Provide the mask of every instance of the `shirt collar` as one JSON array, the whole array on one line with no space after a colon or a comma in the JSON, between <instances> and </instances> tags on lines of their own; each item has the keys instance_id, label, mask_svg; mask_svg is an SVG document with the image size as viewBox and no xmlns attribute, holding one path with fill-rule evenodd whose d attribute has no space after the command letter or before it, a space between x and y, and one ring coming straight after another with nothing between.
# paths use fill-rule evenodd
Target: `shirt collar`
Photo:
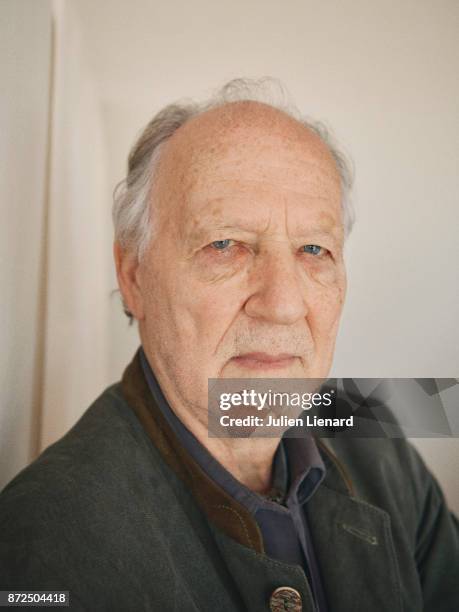
<instances>
[{"instance_id":1,"label":"shirt collar","mask_svg":"<svg viewBox=\"0 0 459 612\"><path fill-rule=\"evenodd\" d=\"M261 508L278 511L285 510L282 506L302 505L313 495L325 476L325 466L312 436L297 438L282 438L274 456L273 465L273 486L268 495L264 496L249 489L235 478L221 465L182 422L169 406L143 350L140 349L140 360L149 388L159 408L182 445L210 478L236 500L243 504L253 515Z\"/></svg>"}]
</instances>

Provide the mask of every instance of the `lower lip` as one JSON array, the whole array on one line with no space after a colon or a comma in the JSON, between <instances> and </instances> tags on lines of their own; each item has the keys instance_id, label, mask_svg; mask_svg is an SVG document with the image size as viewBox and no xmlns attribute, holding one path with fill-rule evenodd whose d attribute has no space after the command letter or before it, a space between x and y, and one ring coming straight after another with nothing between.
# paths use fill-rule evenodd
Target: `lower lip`
<instances>
[{"instance_id":1,"label":"lower lip","mask_svg":"<svg viewBox=\"0 0 459 612\"><path fill-rule=\"evenodd\" d=\"M297 357L291 357L274 361L262 360L246 357L235 357L232 361L242 368L252 370L276 370L283 369L292 365Z\"/></svg>"}]
</instances>

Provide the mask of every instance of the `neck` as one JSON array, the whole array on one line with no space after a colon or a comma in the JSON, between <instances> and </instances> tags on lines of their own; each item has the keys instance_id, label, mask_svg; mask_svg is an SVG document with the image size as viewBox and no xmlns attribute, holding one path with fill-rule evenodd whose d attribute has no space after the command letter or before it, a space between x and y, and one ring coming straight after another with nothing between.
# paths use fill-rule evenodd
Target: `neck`
<instances>
[{"instance_id":1,"label":"neck","mask_svg":"<svg viewBox=\"0 0 459 612\"><path fill-rule=\"evenodd\" d=\"M273 459L280 440L275 438L262 438L220 439L207 437L207 428L205 432L196 427L192 430L190 425L186 425L195 436L219 462L229 472L240 482L253 491L264 493L270 490L272 481L272 469Z\"/></svg>"},{"instance_id":2,"label":"neck","mask_svg":"<svg viewBox=\"0 0 459 612\"><path fill-rule=\"evenodd\" d=\"M220 464L240 482L253 491L264 493L271 489L273 460L280 438L209 438L206 420L197 418L182 404L175 402L169 402L170 407L181 421Z\"/></svg>"}]
</instances>

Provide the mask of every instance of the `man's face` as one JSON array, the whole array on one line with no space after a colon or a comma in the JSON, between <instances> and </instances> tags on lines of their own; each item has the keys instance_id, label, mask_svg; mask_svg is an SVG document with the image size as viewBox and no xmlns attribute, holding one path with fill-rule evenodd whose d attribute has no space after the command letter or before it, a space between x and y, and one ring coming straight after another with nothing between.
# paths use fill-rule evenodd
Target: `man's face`
<instances>
[{"instance_id":1,"label":"man's face","mask_svg":"<svg viewBox=\"0 0 459 612\"><path fill-rule=\"evenodd\" d=\"M334 161L318 137L279 111L256 103L238 103L211 111L192 120L175 133L164 149L152 197L154 236L139 266L138 272L143 314L139 321L140 335L149 360L169 401L177 399L190 407L201 410L207 408L207 383L209 378L282 377L327 377L330 368L346 283L342 253L343 245L340 180Z\"/></svg>"}]
</instances>

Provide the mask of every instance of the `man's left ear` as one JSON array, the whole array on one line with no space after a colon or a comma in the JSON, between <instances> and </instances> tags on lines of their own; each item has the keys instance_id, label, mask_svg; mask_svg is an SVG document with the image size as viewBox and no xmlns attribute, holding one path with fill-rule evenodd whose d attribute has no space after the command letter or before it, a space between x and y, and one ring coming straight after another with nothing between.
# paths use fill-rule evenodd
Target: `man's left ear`
<instances>
[{"instance_id":1,"label":"man's left ear","mask_svg":"<svg viewBox=\"0 0 459 612\"><path fill-rule=\"evenodd\" d=\"M139 261L137 255L133 252L122 248L118 242L114 242L113 250L117 277L125 308L135 319L141 320L145 317L142 294L139 284Z\"/></svg>"}]
</instances>

